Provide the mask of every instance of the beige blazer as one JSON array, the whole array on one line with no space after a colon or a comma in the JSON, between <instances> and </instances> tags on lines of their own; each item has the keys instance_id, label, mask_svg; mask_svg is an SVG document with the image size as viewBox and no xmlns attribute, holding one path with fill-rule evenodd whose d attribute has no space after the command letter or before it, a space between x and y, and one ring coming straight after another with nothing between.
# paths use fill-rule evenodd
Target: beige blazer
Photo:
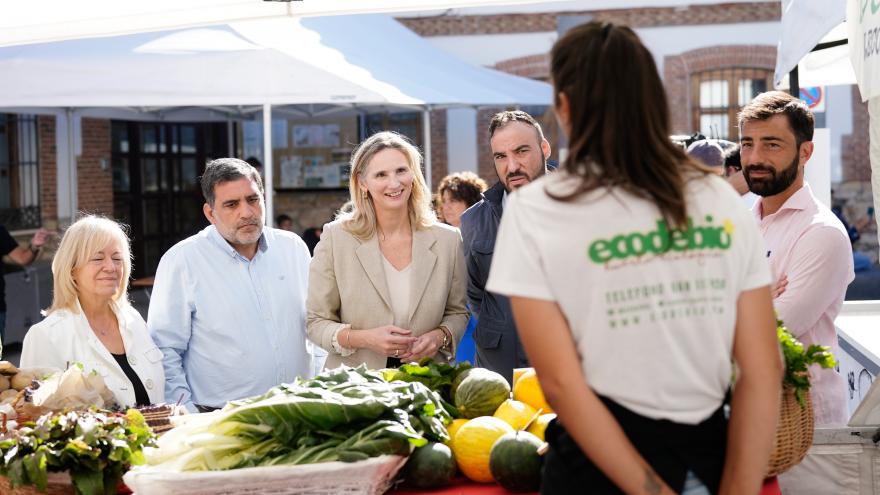
<instances>
[{"instance_id":1,"label":"beige blazer","mask_svg":"<svg viewBox=\"0 0 880 495\"><path fill-rule=\"evenodd\" d=\"M385 368L387 357L367 349L360 349L348 356L342 357L332 345L333 336L341 328L349 324L354 331L393 324L394 319L377 236L363 242L349 233L336 221L325 226L320 241L316 247L310 268L307 304L307 332L310 339L329 352L324 368L334 368L342 364L356 366L365 363L371 369ZM466 283L466 270L463 257L461 236L459 230L441 223L429 228L413 232L412 250L412 290L408 328L416 336L440 327L446 328L453 336L453 351L464 332L469 318L465 303Z\"/></svg>"}]
</instances>

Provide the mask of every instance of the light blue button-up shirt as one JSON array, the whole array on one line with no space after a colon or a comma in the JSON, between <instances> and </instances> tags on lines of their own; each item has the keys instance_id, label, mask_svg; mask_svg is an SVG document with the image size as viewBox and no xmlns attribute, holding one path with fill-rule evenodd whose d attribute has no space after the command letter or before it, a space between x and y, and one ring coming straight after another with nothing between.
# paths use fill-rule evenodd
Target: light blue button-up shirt
<instances>
[{"instance_id":1,"label":"light blue button-up shirt","mask_svg":"<svg viewBox=\"0 0 880 495\"><path fill-rule=\"evenodd\" d=\"M169 249L162 258L157 271L148 314L148 328L154 341L164 354L165 396L168 402L182 401L190 410L195 411L194 404L221 408L228 401L264 393L274 385L313 375L312 348L305 331L305 305L310 257L307 245L293 233L265 227L256 254L251 261L238 253L212 225Z\"/></svg>"}]
</instances>

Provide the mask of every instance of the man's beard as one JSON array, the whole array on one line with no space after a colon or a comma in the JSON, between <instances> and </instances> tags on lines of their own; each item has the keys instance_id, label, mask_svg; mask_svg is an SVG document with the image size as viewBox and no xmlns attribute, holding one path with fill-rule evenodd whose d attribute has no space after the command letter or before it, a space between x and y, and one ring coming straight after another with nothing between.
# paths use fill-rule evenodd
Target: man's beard
<instances>
[{"instance_id":1,"label":"man's beard","mask_svg":"<svg viewBox=\"0 0 880 495\"><path fill-rule=\"evenodd\" d=\"M541 152L541 160L542 166L537 171L534 177L530 177L527 173L520 171L514 172L506 175L505 180L501 181L505 189L508 193L513 192L509 186L510 181L514 178L519 177L524 177L529 180L525 185L530 183L539 177L545 174L547 170L547 160L542 149Z\"/></svg>"},{"instance_id":2,"label":"man's beard","mask_svg":"<svg viewBox=\"0 0 880 495\"><path fill-rule=\"evenodd\" d=\"M225 225L218 225L218 230L227 242L233 245L250 245L258 241L262 233L262 224L261 219L256 218L252 220L247 220L240 222L234 227L228 227ZM239 232L239 228L250 225L257 227L255 232L248 234L243 232Z\"/></svg>"},{"instance_id":3,"label":"man's beard","mask_svg":"<svg viewBox=\"0 0 880 495\"><path fill-rule=\"evenodd\" d=\"M755 194L764 197L774 196L783 192L790 187L797 177L798 171L799 159L796 155L790 165L786 168L777 173L777 171L771 167L761 164L748 166L743 168L744 177L750 191ZM756 170L765 171L769 173L769 177L754 180L750 177L750 173Z\"/></svg>"}]
</instances>

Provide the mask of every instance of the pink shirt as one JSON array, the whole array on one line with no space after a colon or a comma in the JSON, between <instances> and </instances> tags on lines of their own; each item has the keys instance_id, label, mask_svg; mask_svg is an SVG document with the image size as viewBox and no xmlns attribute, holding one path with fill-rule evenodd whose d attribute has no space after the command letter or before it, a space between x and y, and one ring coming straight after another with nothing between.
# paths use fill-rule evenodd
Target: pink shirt
<instances>
[{"instance_id":1,"label":"pink shirt","mask_svg":"<svg viewBox=\"0 0 880 495\"><path fill-rule=\"evenodd\" d=\"M836 357L839 353L837 334L834 321L841 308L847 287L854 278L852 248L847 234L839 219L813 196L810 186L806 184L790 197L777 212L762 218L762 199L757 202L753 209L766 245L774 281L784 275L788 276L788 285L784 293L773 301L780 317L791 332L806 346L813 344L827 345ZM836 370L825 370L814 365L810 370L812 398L817 425L842 425L847 423L846 383Z\"/></svg>"}]
</instances>

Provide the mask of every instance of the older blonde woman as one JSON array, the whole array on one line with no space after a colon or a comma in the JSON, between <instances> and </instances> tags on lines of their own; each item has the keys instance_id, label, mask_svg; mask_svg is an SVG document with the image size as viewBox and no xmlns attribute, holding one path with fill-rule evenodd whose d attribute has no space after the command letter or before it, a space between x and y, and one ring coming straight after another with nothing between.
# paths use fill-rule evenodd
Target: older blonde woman
<instances>
[{"instance_id":1,"label":"older blonde woman","mask_svg":"<svg viewBox=\"0 0 880 495\"><path fill-rule=\"evenodd\" d=\"M21 367L51 367L63 369L73 362L80 362L89 370L94 370L102 375L120 405L140 405L164 402L164 374L162 366L162 353L151 340L142 317L129 303L127 292L131 266L130 242L118 223L105 218L88 216L77 221L66 230L52 264L54 283L54 297L46 319L30 328L24 340L21 359Z\"/></svg>"},{"instance_id":2,"label":"older blonde woman","mask_svg":"<svg viewBox=\"0 0 880 495\"><path fill-rule=\"evenodd\" d=\"M350 201L333 222L325 226L310 268L307 327L310 339L329 352L325 367L331 368L344 364L354 366L364 363L371 368L379 368L429 357L445 359L454 354L457 343L464 331L468 318L465 302L465 270L459 230L438 223L430 207L430 196L421 171L421 155L415 147L399 134L382 132L365 139L352 154L350 180Z\"/></svg>"}]
</instances>

